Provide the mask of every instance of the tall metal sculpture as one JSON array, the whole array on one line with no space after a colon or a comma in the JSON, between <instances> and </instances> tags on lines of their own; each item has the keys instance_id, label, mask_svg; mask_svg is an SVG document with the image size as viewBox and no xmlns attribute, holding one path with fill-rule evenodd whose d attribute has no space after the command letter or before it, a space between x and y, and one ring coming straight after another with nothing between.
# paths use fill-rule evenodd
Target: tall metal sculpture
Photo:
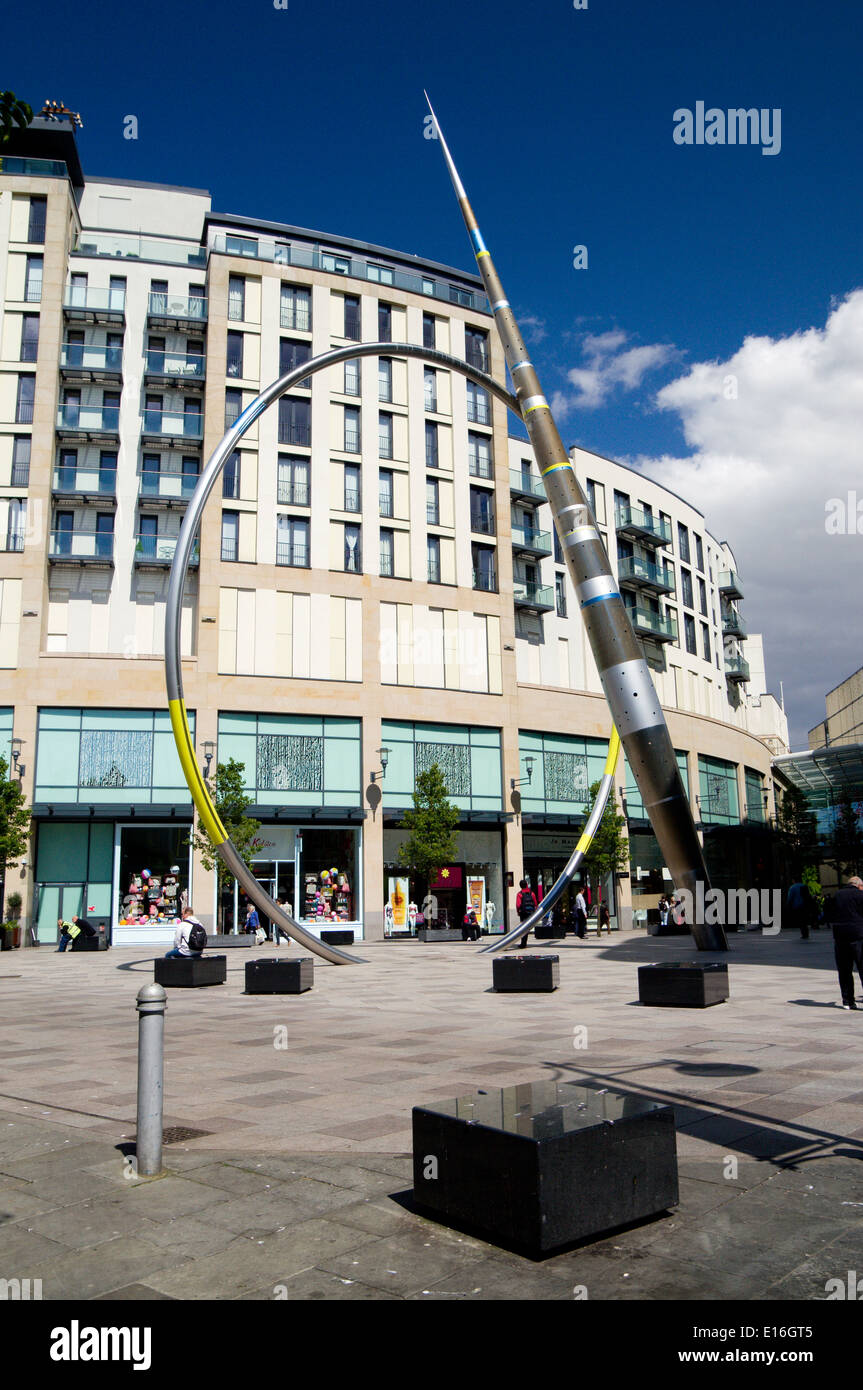
<instances>
[{"instance_id":1,"label":"tall metal sculpture","mask_svg":"<svg viewBox=\"0 0 863 1390\"><path fill-rule=\"evenodd\" d=\"M634 633L591 510L568 457L516 321L427 93L428 104L495 320L521 413L538 463L566 563L579 603L603 689L661 851L676 888L689 891L694 903L697 882L710 886L705 861L665 720L647 664ZM699 950L727 950L725 934L720 925L692 922L692 932Z\"/></svg>"}]
</instances>

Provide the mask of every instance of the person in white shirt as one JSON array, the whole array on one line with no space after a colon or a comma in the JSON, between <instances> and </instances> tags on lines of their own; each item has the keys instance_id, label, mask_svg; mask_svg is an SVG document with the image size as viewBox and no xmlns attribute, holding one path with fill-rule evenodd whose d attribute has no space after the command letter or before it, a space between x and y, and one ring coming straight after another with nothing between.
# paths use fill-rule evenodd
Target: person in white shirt
<instances>
[{"instance_id":1,"label":"person in white shirt","mask_svg":"<svg viewBox=\"0 0 863 1390\"><path fill-rule=\"evenodd\" d=\"M188 906L183 912L182 918L179 922L175 931L173 949L166 953L166 958L199 958L203 952L192 949L189 943L189 935L193 927L202 925L194 915Z\"/></svg>"}]
</instances>

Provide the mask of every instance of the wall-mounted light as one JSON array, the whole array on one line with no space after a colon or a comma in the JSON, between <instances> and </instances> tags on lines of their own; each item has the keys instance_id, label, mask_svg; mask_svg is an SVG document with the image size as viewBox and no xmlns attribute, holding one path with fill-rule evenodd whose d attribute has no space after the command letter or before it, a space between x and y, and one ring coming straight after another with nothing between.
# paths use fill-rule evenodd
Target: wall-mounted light
<instances>
[{"instance_id":1,"label":"wall-mounted light","mask_svg":"<svg viewBox=\"0 0 863 1390\"><path fill-rule=\"evenodd\" d=\"M530 785L532 777L532 768L535 758L533 755L526 755L523 760L525 765L526 773L526 777L512 778L510 780L511 790L515 790L517 786L526 782Z\"/></svg>"},{"instance_id":2,"label":"wall-mounted light","mask_svg":"<svg viewBox=\"0 0 863 1390\"><path fill-rule=\"evenodd\" d=\"M206 616L201 618L202 623L212 624L216 622L216 618L212 616Z\"/></svg>"},{"instance_id":3,"label":"wall-mounted light","mask_svg":"<svg viewBox=\"0 0 863 1390\"><path fill-rule=\"evenodd\" d=\"M209 777L211 764L215 753L215 744L211 739L204 742L204 756L205 762L204 775L205 779Z\"/></svg>"},{"instance_id":4,"label":"wall-mounted light","mask_svg":"<svg viewBox=\"0 0 863 1390\"><path fill-rule=\"evenodd\" d=\"M10 749L14 773L21 781L26 770L26 766L20 763L20 758L24 741L20 738L16 737L11 740Z\"/></svg>"},{"instance_id":5,"label":"wall-mounted light","mask_svg":"<svg viewBox=\"0 0 863 1390\"><path fill-rule=\"evenodd\" d=\"M382 747L377 750L381 765L379 772L373 771L370 772L370 780L373 784L379 776L382 781L385 776L390 750L386 747Z\"/></svg>"}]
</instances>

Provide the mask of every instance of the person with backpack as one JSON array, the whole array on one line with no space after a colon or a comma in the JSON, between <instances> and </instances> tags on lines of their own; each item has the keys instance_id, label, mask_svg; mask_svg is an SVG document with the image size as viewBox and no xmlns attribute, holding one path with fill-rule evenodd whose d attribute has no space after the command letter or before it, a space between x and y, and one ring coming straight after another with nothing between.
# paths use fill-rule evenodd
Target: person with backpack
<instances>
[{"instance_id":1,"label":"person with backpack","mask_svg":"<svg viewBox=\"0 0 863 1390\"><path fill-rule=\"evenodd\" d=\"M463 919L462 930L462 939L475 941L480 939L481 932L476 910L473 905L469 903Z\"/></svg>"},{"instance_id":2,"label":"person with backpack","mask_svg":"<svg viewBox=\"0 0 863 1390\"><path fill-rule=\"evenodd\" d=\"M516 910L521 921L527 920L537 908L537 901L535 895L529 887L526 879L522 879L519 886L520 890L516 899ZM529 933L526 932L519 943L520 950L527 947Z\"/></svg>"},{"instance_id":3,"label":"person with backpack","mask_svg":"<svg viewBox=\"0 0 863 1390\"><path fill-rule=\"evenodd\" d=\"M166 953L166 958L199 958L207 944L207 934L201 923L193 914L191 908L187 907L183 912L182 918L175 931L173 949Z\"/></svg>"}]
</instances>

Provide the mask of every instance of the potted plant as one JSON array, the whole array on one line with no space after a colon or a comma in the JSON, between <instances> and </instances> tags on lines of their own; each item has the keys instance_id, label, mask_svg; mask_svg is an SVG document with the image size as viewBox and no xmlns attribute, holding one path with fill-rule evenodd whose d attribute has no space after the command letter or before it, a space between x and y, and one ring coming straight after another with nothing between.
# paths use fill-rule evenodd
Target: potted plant
<instances>
[{"instance_id":1,"label":"potted plant","mask_svg":"<svg viewBox=\"0 0 863 1390\"><path fill-rule=\"evenodd\" d=\"M5 924L5 934L11 938L8 948L20 946L20 919L22 904L22 898L19 892L15 891L7 895L6 906L9 920Z\"/></svg>"}]
</instances>

